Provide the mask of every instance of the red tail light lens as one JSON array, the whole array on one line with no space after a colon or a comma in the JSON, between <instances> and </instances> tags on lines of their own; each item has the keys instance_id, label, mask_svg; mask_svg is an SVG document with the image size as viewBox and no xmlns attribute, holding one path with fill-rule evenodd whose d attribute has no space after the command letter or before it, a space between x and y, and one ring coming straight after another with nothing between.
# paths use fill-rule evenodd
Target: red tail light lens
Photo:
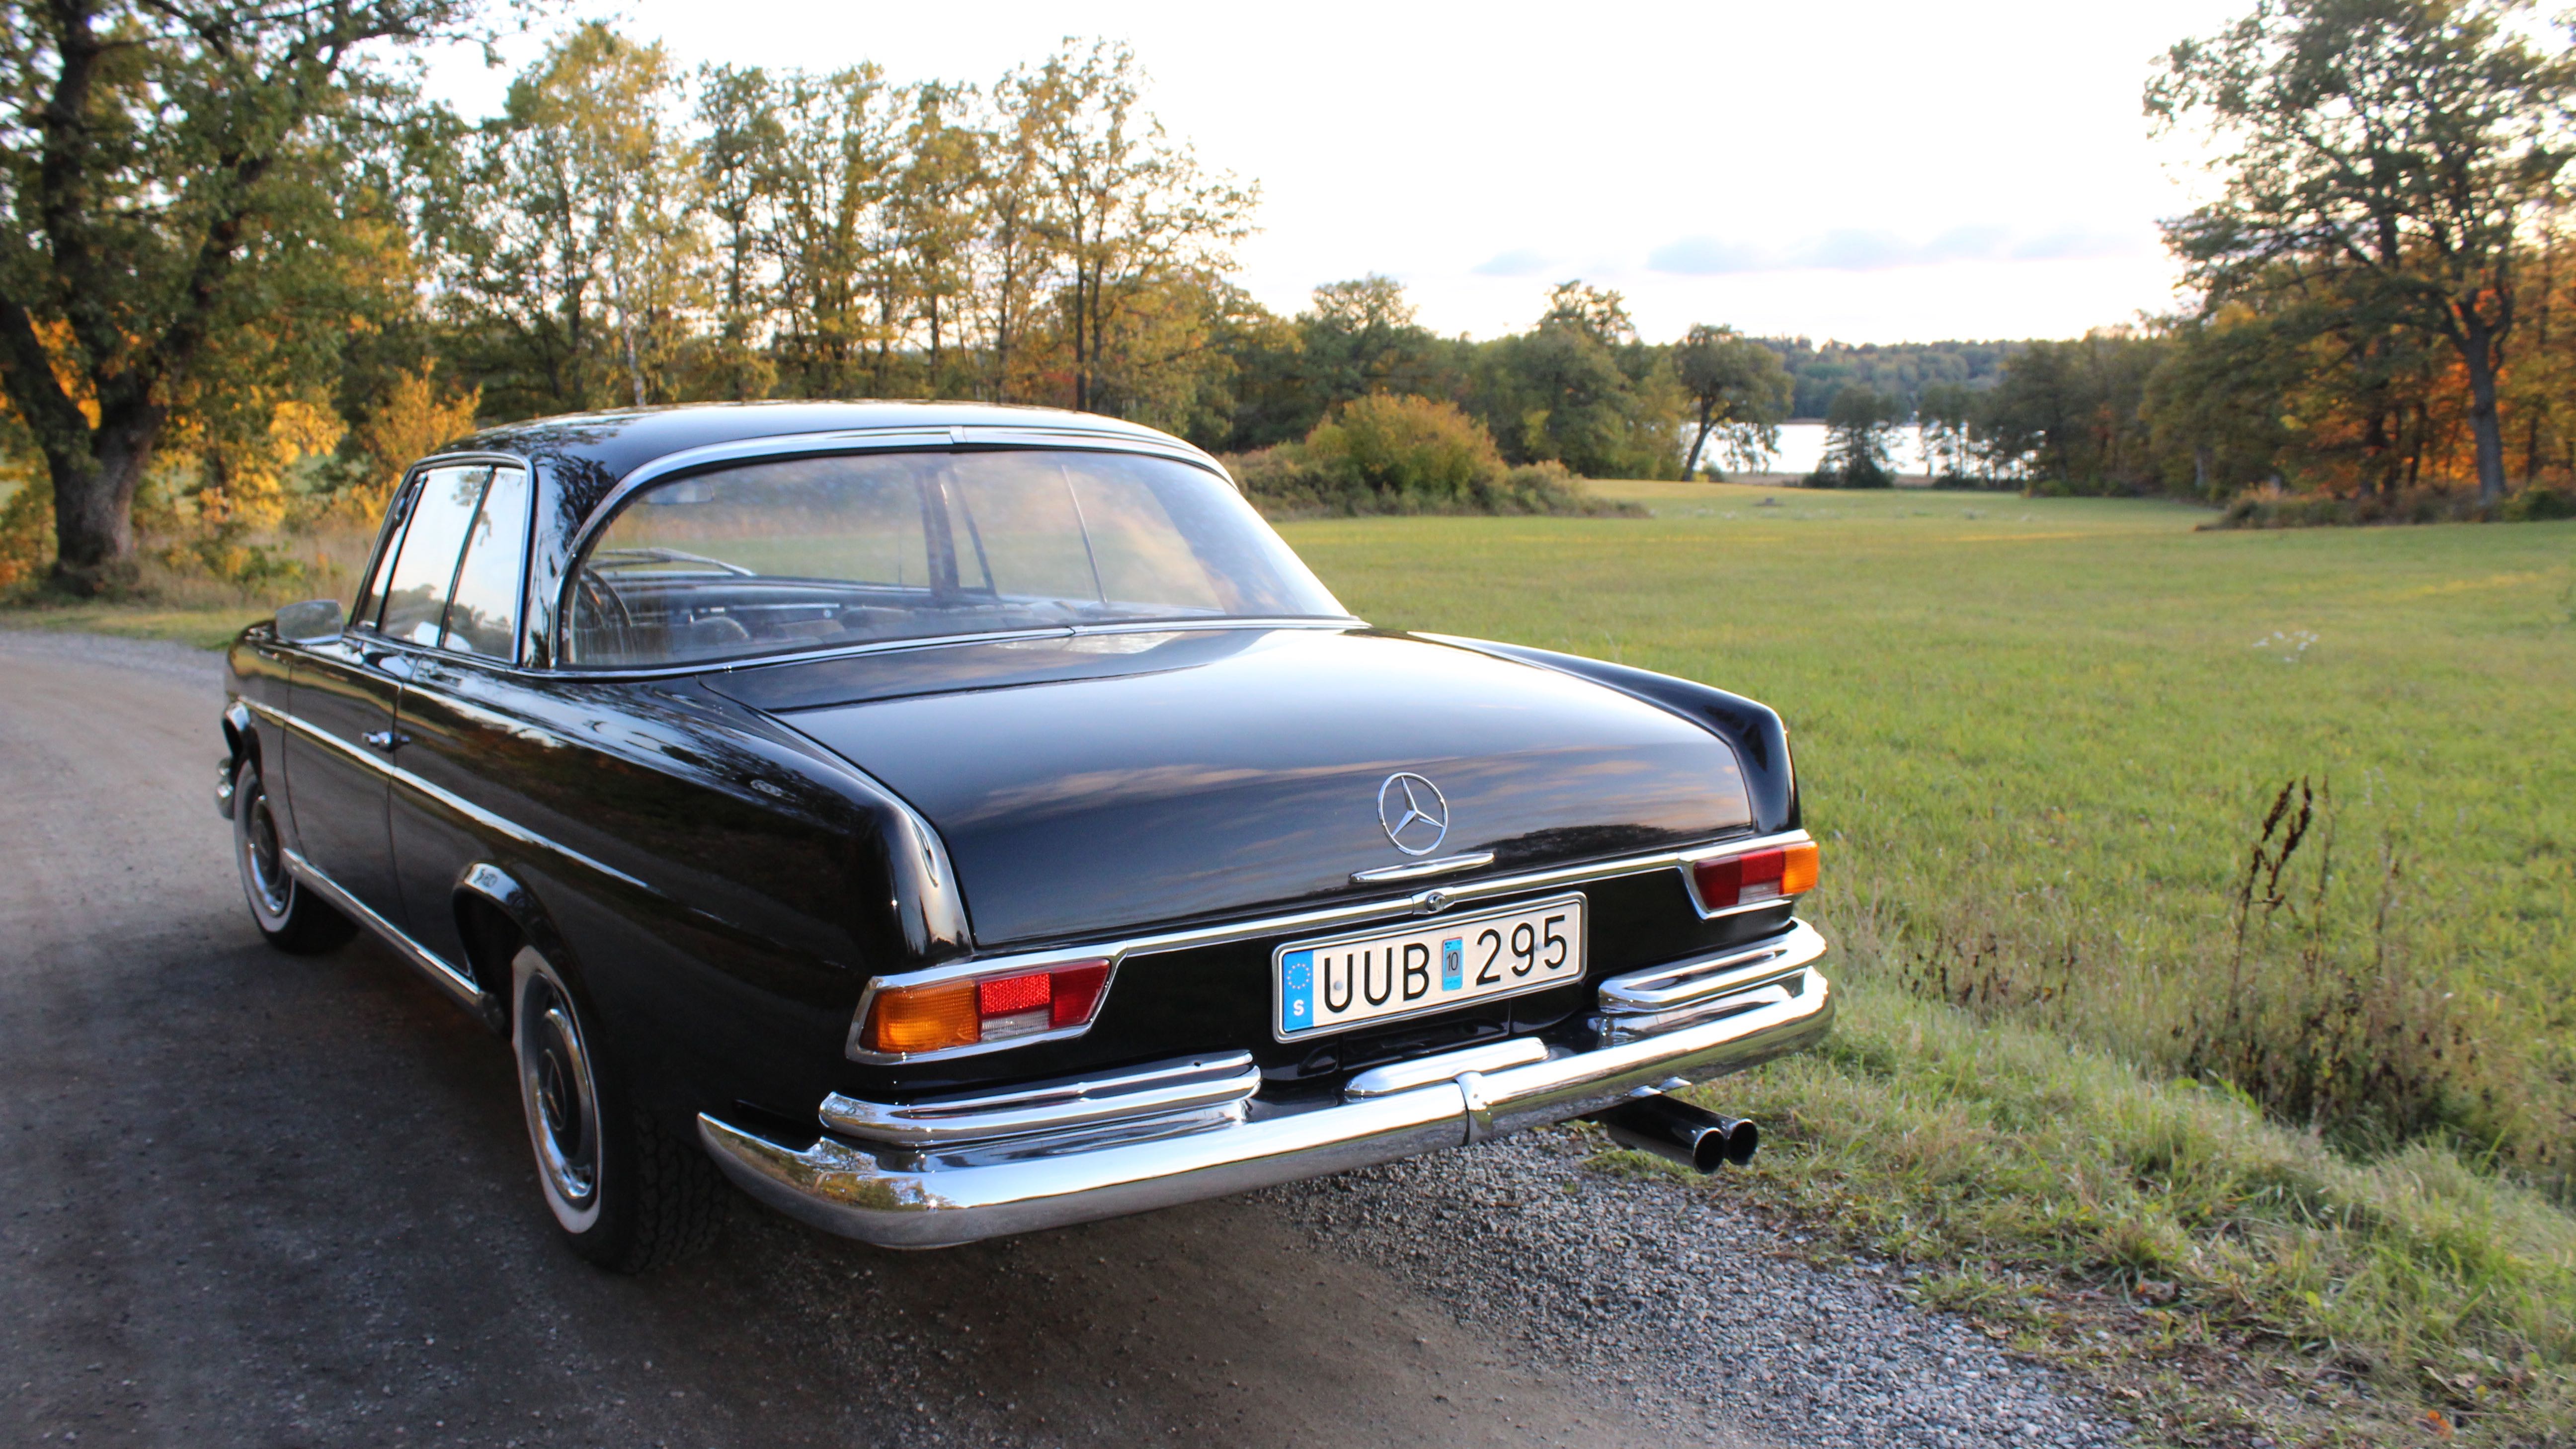
<instances>
[{"instance_id":1,"label":"red tail light lens","mask_svg":"<svg viewBox=\"0 0 2576 1449\"><path fill-rule=\"evenodd\" d=\"M1813 841L1800 843L1697 862L1692 868L1694 882L1703 908L1711 911L1795 896L1814 888L1818 875L1819 851Z\"/></svg>"},{"instance_id":2,"label":"red tail light lens","mask_svg":"<svg viewBox=\"0 0 2576 1449\"><path fill-rule=\"evenodd\" d=\"M1108 975L1108 962L1100 961L1059 969L1050 974L1052 983L1051 1026L1059 1028L1086 1023L1092 1018Z\"/></svg>"},{"instance_id":3,"label":"red tail light lens","mask_svg":"<svg viewBox=\"0 0 2576 1449\"><path fill-rule=\"evenodd\" d=\"M1018 1014L1048 1007L1051 1000L1051 982L1048 974L1041 972L980 982L977 987L979 1015L987 1019Z\"/></svg>"},{"instance_id":4,"label":"red tail light lens","mask_svg":"<svg viewBox=\"0 0 2576 1449\"><path fill-rule=\"evenodd\" d=\"M997 1041L1087 1024L1096 1013L1109 972L1107 960L1087 960L1009 976L883 989L872 999L861 1039L869 1050L890 1054L912 1054Z\"/></svg>"}]
</instances>

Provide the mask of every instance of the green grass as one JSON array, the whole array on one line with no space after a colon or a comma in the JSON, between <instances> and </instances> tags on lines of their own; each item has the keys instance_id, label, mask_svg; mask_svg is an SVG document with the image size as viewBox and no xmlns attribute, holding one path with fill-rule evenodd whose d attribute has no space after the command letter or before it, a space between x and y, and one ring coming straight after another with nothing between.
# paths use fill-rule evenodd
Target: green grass
<instances>
[{"instance_id":1,"label":"green grass","mask_svg":"<svg viewBox=\"0 0 2576 1449\"><path fill-rule=\"evenodd\" d=\"M2576 1131L2576 524L2198 534L2206 513L2165 503L1636 483L1595 486L1656 510L1651 521L1415 518L1292 523L1282 530L1353 610L1384 625L1516 640L1707 680L1776 705L1790 721L1810 829L1827 843L1824 885L1808 910L1835 938L1848 1007L1834 1047L1716 1089L1777 1125L1777 1150L1736 1187L1836 1225L1847 1241L1937 1269L1918 1286L2143 1392L2150 1416L2184 1441L2232 1432L2420 1440L2434 1411L2467 1442L2532 1442L2576 1433L2567 1374L2576 1346L2576 1221L2565 1211ZM2285 879L2290 905L2254 919L2238 961L2235 893L2266 806L2292 776L2330 783L2332 801ZM2220 1061L2246 1086L2192 1084ZM2286 1126L2253 1106L2311 1103Z\"/></svg>"},{"instance_id":2,"label":"green grass","mask_svg":"<svg viewBox=\"0 0 2576 1449\"><path fill-rule=\"evenodd\" d=\"M0 628L84 631L133 638L173 640L200 649L221 649L249 622L271 616L274 606L255 604L183 607L152 604L69 604L48 602L0 605Z\"/></svg>"}]
</instances>

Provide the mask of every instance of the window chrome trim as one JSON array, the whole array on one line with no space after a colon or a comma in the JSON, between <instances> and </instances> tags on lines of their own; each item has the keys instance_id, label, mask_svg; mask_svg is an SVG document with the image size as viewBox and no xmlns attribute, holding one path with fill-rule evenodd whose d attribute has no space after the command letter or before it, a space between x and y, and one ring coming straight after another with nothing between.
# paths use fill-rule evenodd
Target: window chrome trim
<instances>
[{"instance_id":1,"label":"window chrome trim","mask_svg":"<svg viewBox=\"0 0 2576 1449\"><path fill-rule=\"evenodd\" d=\"M1239 629L1292 629L1344 630L1369 627L1366 621L1354 616L1225 617L1127 621L1073 626L1060 625L1023 629L874 641L774 654L656 666L565 666L518 671L554 679L577 678L584 681L625 682L731 673L736 671L863 656L907 650L1026 639L1137 632L1182 632Z\"/></svg>"},{"instance_id":2,"label":"window chrome trim","mask_svg":"<svg viewBox=\"0 0 2576 1449\"><path fill-rule=\"evenodd\" d=\"M524 456L502 452L464 451L429 455L408 467L388 497L386 516L379 521L379 535L366 570L360 576L361 594L353 603L364 602L364 589L380 582L376 572L393 562L384 552L393 543L389 527L393 505L403 499L424 473L438 467L468 466L511 467L528 476L528 527L522 541L519 577L520 615L510 658L504 659L392 639L374 626L352 616L347 627L353 632L363 628L367 639L444 656L474 660L488 667L515 669L530 655L529 642L532 614L528 592L533 579L537 529L537 476L533 463ZM483 496L487 497L493 477L486 476ZM446 609L441 610L441 634L444 638ZM456 573L450 572L450 605ZM460 547L459 568L467 548ZM478 498L477 518L482 507Z\"/></svg>"},{"instance_id":3,"label":"window chrome trim","mask_svg":"<svg viewBox=\"0 0 2576 1449\"><path fill-rule=\"evenodd\" d=\"M1351 903L1277 915L1090 942L1073 946L963 958L914 971L875 977L862 992L847 1039L846 1055L854 1062L879 1066L954 1059L1043 1042L1076 1038L1088 1031L1090 1024L973 1045L906 1054L876 1053L863 1048L860 1035L878 991L1021 973L1083 961L1107 959L1112 967L1099 998L1103 1010L1116 985L1118 968L1129 957L1383 922L1436 914L1457 904L1667 869L1679 870L1687 898L1699 908L1688 867L1700 860L1809 840L1805 830L1750 837L1435 887L1404 897ZM1703 914L1709 920L1794 902L1786 897Z\"/></svg>"},{"instance_id":4,"label":"window chrome trim","mask_svg":"<svg viewBox=\"0 0 2576 1449\"><path fill-rule=\"evenodd\" d=\"M640 672L609 665L595 669L563 660L580 561L618 510L637 492L656 483L729 464L832 455L895 452L1075 451L1128 453L1184 463L1212 474L1242 497L1242 487L1212 456L1180 440L1107 429L913 425L746 439L678 451L651 460L630 471L597 503L565 542L561 556L563 577L549 608L550 636L556 641L549 667L556 671L603 678L644 677L706 672L719 667L838 655L837 651L758 656L736 661L708 661L692 667L655 666ZM1052 628L981 635L934 636L925 640L875 641L881 644L948 643L1057 632ZM1363 622L1345 614L1334 621L1345 625ZM1311 624L1330 616L1296 616ZM1252 621L1229 619L1227 625Z\"/></svg>"}]
</instances>

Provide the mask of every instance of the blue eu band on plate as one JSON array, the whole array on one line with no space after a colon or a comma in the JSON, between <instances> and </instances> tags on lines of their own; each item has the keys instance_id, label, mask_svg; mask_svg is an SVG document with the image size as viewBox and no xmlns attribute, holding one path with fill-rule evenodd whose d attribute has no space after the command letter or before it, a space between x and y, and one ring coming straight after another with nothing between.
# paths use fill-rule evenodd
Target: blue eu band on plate
<instances>
[{"instance_id":1,"label":"blue eu band on plate","mask_svg":"<svg viewBox=\"0 0 2576 1449\"><path fill-rule=\"evenodd\" d=\"M1282 947L1276 958L1279 1035L1284 1040L1318 1030L1399 1018L1475 1001L1509 997L1583 978L1585 897L1578 893L1407 930L1383 930Z\"/></svg>"}]
</instances>

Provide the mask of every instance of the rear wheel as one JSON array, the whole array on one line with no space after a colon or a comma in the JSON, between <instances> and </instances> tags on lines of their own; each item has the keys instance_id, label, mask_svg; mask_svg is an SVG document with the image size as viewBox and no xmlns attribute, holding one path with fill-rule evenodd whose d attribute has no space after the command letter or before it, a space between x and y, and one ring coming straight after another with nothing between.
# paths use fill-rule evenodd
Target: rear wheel
<instances>
[{"instance_id":1,"label":"rear wheel","mask_svg":"<svg viewBox=\"0 0 2576 1449\"><path fill-rule=\"evenodd\" d=\"M330 950L352 939L357 927L349 918L305 889L287 866L281 832L271 800L266 794L257 760L243 760L236 770L233 819L234 851L244 890L256 925L272 945L294 954L310 954Z\"/></svg>"},{"instance_id":2,"label":"rear wheel","mask_svg":"<svg viewBox=\"0 0 2576 1449\"><path fill-rule=\"evenodd\" d=\"M710 1243L720 1230L728 1198L722 1177L694 1140L671 1130L633 1101L611 1061L604 1060L593 1019L542 952L523 947L512 960L512 1040L529 1134L543 1193L558 1227L577 1254L616 1271L635 1272L683 1257Z\"/></svg>"}]
</instances>

